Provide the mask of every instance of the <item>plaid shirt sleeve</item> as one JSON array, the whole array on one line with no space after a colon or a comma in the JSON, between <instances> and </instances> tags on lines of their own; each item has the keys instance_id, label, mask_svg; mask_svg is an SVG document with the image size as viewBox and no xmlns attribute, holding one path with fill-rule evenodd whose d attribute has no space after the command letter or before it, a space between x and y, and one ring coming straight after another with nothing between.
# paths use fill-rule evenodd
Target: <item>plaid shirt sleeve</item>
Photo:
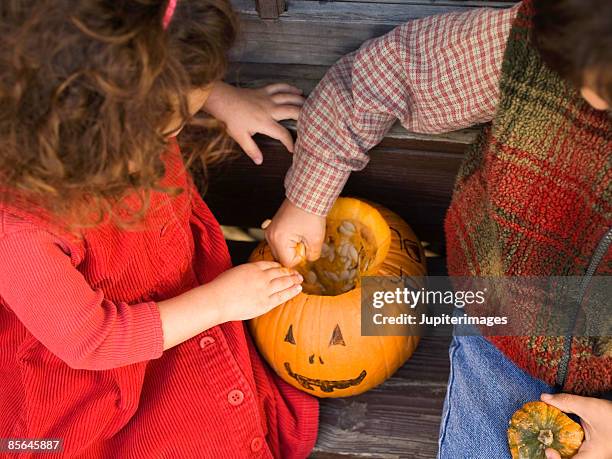
<instances>
[{"instance_id":1,"label":"plaid shirt sleeve","mask_svg":"<svg viewBox=\"0 0 612 459\"><path fill-rule=\"evenodd\" d=\"M506 10L478 9L429 17L409 22L396 28L385 36L366 42L359 50L344 57L331 68L307 100L298 123L298 137L292 165L285 179L286 196L293 204L311 213L326 215L343 188L352 170L362 170L368 162L368 150L377 145L398 118L407 130L422 133L438 133L452 131L493 119L499 95L499 81L505 45L518 6Z\"/></svg>"}]
</instances>

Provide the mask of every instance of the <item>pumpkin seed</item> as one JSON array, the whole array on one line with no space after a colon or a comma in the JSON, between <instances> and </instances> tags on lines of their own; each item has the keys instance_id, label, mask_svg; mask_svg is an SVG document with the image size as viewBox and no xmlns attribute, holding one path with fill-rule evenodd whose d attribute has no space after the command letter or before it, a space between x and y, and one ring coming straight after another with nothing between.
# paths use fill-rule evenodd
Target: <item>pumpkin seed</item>
<instances>
[{"instance_id":1,"label":"pumpkin seed","mask_svg":"<svg viewBox=\"0 0 612 459\"><path fill-rule=\"evenodd\" d=\"M339 278L344 281L349 279L349 271L347 270L343 270L340 274Z\"/></svg>"},{"instance_id":2,"label":"pumpkin seed","mask_svg":"<svg viewBox=\"0 0 612 459\"><path fill-rule=\"evenodd\" d=\"M334 282L339 282L340 279L338 275L335 273L327 271L324 271L325 276L332 280Z\"/></svg>"},{"instance_id":3,"label":"pumpkin seed","mask_svg":"<svg viewBox=\"0 0 612 459\"><path fill-rule=\"evenodd\" d=\"M271 223L272 221L271 219L267 219L261 224L260 228L265 230Z\"/></svg>"},{"instance_id":4,"label":"pumpkin seed","mask_svg":"<svg viewBox=\"0 0 612 459\"><path fill-rule=\"evenodd\" d=\"M314 284L318 282L318 279L316 274L312 271L307 271L305 274L305 278L306 282L310 284Z\"/></svg>"},{"instance_id":5,"label":"pumpkin seed","mask_svg":"<svg viewBox=\"0 0 612 459\"><path fill-rule=\"evenodd\" d=\"M346 257L348 256L351 245L349 242L344 242L338 246L337 250L338 254L342 256L342 257Z\"/></svg>"},{"instance_id":6,"label":"pumpkin seed","mask_svg":"<svg viewBox=\"0 0 612 459\"><path fill-rule=\"evenodd\" d=\"M356 232L356 228L354 224L348 221L343 221L341 225L339 226L338 231L342 234L346 235L347 236L351 236Z\"/></svg>"},{"instance_id":7,"label":"pumpkin seed","mask_svg":"<svg viewBox=\"0 0 612 459\"><path fill-rule=\"evenodd\" d=\"M359 256L357 250L353 245L349 245L348 254L353 262L357 262Z\"/></svg>"},{"instance_id":8,"label":"pumpkin seed","mask_svg":"<svg viewBox=\"0 0 612 459\"><path fill-rule=\"evenodd\" d=\"M321 250L321 255L323 258L327 258L328 257L331 250L330 246L326 243L323 243Z\"/></svg>"},{"instance_id":9,"label":"pumpkin seed","mask_svg":"<svg viewBox=\"0 0 612 459\"><path fill-rule=\"evenodd\" d=\"M327 259L328 257L328 259L330 263L334 261L335 257L335 251L331 250L330 250Z\"/></svg>"},{"instance_id":10,"label":"pumpkin seed","mask_svg":"<svg viewBox=\"0 0 612 459\"><path fill-rule=\"evenodd\" d=\"M345 270L350 270L353 264L352 260L348 259L347 258L344 262L344 266L343 266Z\"/></svg>"}]
</instances>

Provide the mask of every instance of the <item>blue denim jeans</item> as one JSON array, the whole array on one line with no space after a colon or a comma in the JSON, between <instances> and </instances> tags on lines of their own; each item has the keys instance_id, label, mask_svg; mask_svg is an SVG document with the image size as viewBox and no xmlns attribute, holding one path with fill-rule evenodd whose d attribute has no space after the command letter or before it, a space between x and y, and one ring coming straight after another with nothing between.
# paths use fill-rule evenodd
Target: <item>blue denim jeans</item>
<instances>
[{"instance_id":1,"label":"blue denim jeans","mask_svg":"<svg viewBox=\"0 0 612 459\"><path fill-rule=\"evenodd\" d=\"M450 348L450 376L443 411L439 439L438 459L503 459L511 457L507 443L507 426L513 412L529 401L538 400L542 391L551 393L555 390L541 381L532 377L520 369L484 338L480 336L454 336Z\"/></svg>"}]
</instances>

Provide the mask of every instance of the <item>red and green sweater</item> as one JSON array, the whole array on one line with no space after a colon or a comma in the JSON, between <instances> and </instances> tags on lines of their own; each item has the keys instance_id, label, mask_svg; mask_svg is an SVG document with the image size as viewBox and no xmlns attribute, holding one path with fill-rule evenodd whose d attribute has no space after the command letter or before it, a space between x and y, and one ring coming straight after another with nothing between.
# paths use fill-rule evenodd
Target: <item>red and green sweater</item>
<instances>
[{"instance_id":1,"label":"red and green sweater","mask_svg":"<svg viewBox=\"0 0 612 459\"><path fill-rule=\"evenodd\" d=\"M486 129L469 153L460 170L452 203L447 214L445 225L447 240L449 274L453 276L559 276L608 275L612 273L612 130L609 114L591 108L574 88L545 65L531 42L531 6L526 2L517 15L507 45L502 70L500 104L491 127ZM501 351L525 371L549 384L573 393L596 394L612 390L612 351L609 338L563 336L555 337L538 336L510 337L488 337Z\"/></svg>"}]
</instances>

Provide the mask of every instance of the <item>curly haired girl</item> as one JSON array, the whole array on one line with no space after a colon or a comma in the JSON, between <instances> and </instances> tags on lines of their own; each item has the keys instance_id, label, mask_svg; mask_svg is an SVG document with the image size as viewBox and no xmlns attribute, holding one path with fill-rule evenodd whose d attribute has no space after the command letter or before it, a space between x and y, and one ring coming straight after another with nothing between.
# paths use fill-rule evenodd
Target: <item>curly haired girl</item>
<instances>
[{"instance_id":1,"label":"curly haired girl","mask_svg":"<svg viewBox=\"0 0 612 459\"><path fill-rule=\"evenodd\" d=\"M283 383L262 363L240 321L262 314L300 292L301 276L275 263L253 263L232 268L219 225L195 189L186 167L194 158L215 159L227 151L224 128L258 164L263 158L250 137L255 131L277 138L292 150L291 136L277 121L297 117L303 100L298 89L280 83L257 90L239 89L221 82L227 62L226 54L235 38L235 16L225 0L10 0L0 4L0 400L0 438L60 439L63 457L200 457L306 457L314 445L317 426L317 403Z\"/></svg>"}]
</instances>

